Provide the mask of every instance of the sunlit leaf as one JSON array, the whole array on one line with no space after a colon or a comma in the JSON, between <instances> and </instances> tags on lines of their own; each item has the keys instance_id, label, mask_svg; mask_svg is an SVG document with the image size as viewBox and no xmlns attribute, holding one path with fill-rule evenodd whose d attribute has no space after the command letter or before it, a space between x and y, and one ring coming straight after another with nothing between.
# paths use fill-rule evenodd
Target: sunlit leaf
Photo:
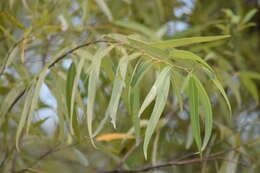
<instances>
[{"instance_id":1,"label":"sunlit leaf","mask_svg":"<svg viewBox=\"0 0 260 173\"><path fill-rule=\"evenodd\" d=\"M217 40L224 39L230 37L230 35L225 35L221 36L217 36L199 37L195 37L187 38L177 39L162 41L149 43L149 45L154 46L152 47L163 48L173 48L177 47L186 46L192 44L207 42L215 41Z\"/></svg>"}]
</instances>

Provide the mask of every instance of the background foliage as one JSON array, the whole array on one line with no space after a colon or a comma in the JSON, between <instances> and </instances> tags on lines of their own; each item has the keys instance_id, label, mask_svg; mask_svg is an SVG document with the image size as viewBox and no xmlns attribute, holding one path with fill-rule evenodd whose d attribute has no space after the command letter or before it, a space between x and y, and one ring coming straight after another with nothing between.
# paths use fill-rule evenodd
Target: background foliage
<instances>
[{"instance_id":1,"label":"background foliage","mask_svg":"<svg viewBox=\"0 0 260 173\"><path fill-rule=\"evenodd\" d=\"M102 172L119 168L136 172L146 166L158 165L184 159L179 165L161 168L150 172L231 172L260 172L260 167L259 84L260 77L259 44L260 25L259 2L252 0L213 1L209 0L184 1L180 0L22 0L2 0L0 4L0 96L1 100L0 115L0 172L65 172Z\"/></svg>"}]
</instances>

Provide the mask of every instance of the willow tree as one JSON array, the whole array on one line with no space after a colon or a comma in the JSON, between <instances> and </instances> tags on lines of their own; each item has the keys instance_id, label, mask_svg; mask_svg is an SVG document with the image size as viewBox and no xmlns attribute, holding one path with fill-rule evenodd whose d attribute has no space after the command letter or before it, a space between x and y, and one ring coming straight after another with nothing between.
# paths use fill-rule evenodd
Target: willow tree
<instances>
[{"instance_id":1,"label":"willow tree","mask_svg":"<svg viewBox=\"0 0 260 173\"><path fill-rule=\"evenodd\" d=\"M29 172L109 172L113 173L144 172L160 169L164 172L237 172L239 167L243 172L260 170L256 160L259 136L252 138L248 135L234 129L234 122L241 113L245 104L255 110L259 99L257 84L254 80L260 80L260 74L251 69L250 63L246 63L244 56L252 47L244 48L240 42L242 36L251 28L255 25L250 21L257 11L256 9L247 9L239 14L224 8L216 18L200 24L201 20L210 18L211 10L218 8L218 3L211 3L209 10L201 10L205 1L194 2L188 14L178 15L177 11L185 5L181 1L157 0L146 1L132 0L113 1L95 0L70 0L51 1L29 0L17 1L9 0L1 3L0 28L1 38L0 95L1 99L0 118L0 171L16 173ZM177 28L181 20L186 27L181 32ZM234 7L244 8L241 2ZM240 94L241 90L248 94Z\"/></svg>"}]
</instances>

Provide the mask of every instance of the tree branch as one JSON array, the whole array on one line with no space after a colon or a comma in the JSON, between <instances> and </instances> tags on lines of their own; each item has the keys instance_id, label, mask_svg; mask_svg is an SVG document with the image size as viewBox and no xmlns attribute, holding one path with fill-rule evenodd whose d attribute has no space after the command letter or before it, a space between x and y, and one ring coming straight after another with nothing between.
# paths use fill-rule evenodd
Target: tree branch
<instances>
[{"instance_id":1,"label":"tree branch","mask_svg":"<svg viewBox=\"0 0 260 173\"><path fill-rule=\"evenodd\" d=\"M184 165L189 164L202 162L207 161L217 160L220 159L226 161L231 161L229 160L225 160L221 158L219 158L219 156L231 151L235 150L239 147L235 147L228 150L220 152L214 153L211 155L207 157L200 157L186 160L172 161L161 164L160 164L153 166L149 166L135 169L125 170L121 169L117 169L109 171L104 171L99 173L136 173L145 172L149 171L166 167L181 165ZM247 167L246 165L239 163L240 164L245 167Z\"/></svg>"}]
</instances>

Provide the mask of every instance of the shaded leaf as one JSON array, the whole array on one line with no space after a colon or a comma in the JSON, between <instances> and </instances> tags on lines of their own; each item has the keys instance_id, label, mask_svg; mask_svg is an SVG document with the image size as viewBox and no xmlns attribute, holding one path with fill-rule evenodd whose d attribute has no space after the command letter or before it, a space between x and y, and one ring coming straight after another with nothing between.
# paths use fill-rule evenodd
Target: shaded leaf
<instances>
[{"instance_id":1,"label":"shaded leaf","mask_svg":"<svg viewBox=\"0 0 260 173\"><path fill-rule=\"evenodd\" d=\"M193 136L195 140L197 146L199 150L200 153L201 151L201 140L200 127L199 112L198 107L199 109L199 98L198 89L195 82L194 78L191 76L189 80L188 89L189 101L190 115L192 127L192 130Z\"/></svg>"},{"instance_id":2,"label":"shaded leaf","mask_svg":"<svg viewBox=\"0 0 260 173\"><path fill-rule=\"evenodd\" d=\"M205 115L204 114L205 124L205 134L201 151L203 151L207 145L211 136L213 125L212 107L210 101L209 97L206 91L198 78L194 75L192 75L192 77L197 87L198 91L199 101L202 105L203 106Z\"/></svg>"}]
</instances>

